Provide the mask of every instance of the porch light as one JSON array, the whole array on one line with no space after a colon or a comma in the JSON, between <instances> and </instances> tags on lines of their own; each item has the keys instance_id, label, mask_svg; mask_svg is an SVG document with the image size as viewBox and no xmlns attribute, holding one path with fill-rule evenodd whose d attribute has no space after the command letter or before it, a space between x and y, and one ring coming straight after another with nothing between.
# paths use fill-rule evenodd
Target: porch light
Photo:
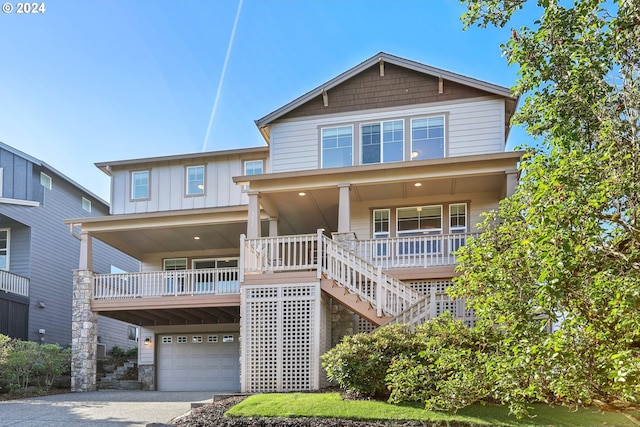
<instances>
[{"instance_id":1,"label":"porch light","mask_svg":"<svg viewBox=\"0 0 640 427\"><path fill-rule=\"evenodd\" d=\"M300 196L304 196L307 194L304 192L299 192L298 195Z\"/></svg>"},{"instance_id":2,"label":"porch light","mask_svg":"<svg viewBox=\"0 0 640 427\"><path fill-rule=\"evenodd\" d=\"M200 240L200 237L198 236L194 236L193 239L196 240Z\"/></svg>"},{"instance_id":3,"label":"porch light","mask_svg":"<svg viewBox=\"0 0 640 427\"><path fill-rule=\"evenodd\" d=\"M413 159L417 157L418 157L419 153L417 151L413 151L412 153L411 151L411 158Z\"/></svg>"},{"instance_id":4,"label":"porch light","mask_svg":"<svg viewBox=\"0 0 640 427\"><path fill-rule=\"evenodd\" d=\"M418 182L413 185L416 187L421 187L422 185L422 183Z\"/></svg>"},{"instance_id":5,"label":"porch light","mask_svg":"<svg viewBox=\"0 0 640 427\"><path fill-rule=\"evenodd\" d=\"M150 345L151 343L152 342L150 337L146 337L144 341L145 346L146 345Z\"/></svg>"}]
</instances>

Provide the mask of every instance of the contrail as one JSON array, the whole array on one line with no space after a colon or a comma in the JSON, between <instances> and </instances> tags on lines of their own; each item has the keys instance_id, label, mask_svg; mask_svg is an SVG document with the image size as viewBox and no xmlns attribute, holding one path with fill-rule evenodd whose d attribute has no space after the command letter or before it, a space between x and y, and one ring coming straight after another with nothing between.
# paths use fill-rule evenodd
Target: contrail
<instances>
[{"instance_id":1,"label":"contrail","mask_svg":"<svg viewBox=\"0 0 640 427\"><path fill-rule=\"evenodd\" d=\"M231 35L222 70L215 98L210 117L206 134L203 142L202 151L206 151L207 144L216 112L225 75L230 55L241 10L242 6L243 0L240 0L232 29Z\"/></svg>"}]
</instances>

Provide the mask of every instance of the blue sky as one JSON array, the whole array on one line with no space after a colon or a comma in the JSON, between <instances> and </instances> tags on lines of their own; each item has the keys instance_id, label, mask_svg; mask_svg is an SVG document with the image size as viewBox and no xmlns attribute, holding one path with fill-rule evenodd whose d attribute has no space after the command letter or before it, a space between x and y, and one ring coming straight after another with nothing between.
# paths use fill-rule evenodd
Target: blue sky
<instances>
[{"instance_id":1,"label":"blue sky","mask_svg":"<svg viewBox=\"0 0 640 427\"><path fill-rule=\"evenodd\" d=\"M196 152L265 145L254 121L379 52L388 53L511 88L517 79L517 68L508 66L498 47L508 39L510 29L464 29L459 19L466 6L452 0L243 0L238 14L240 0L47 0L42 14L0 13L0 141L44 161L104 199L109 200L109 178L93 166L95 162ZM525 134L520 130L512 132L507 149L527 141ZM216 97L218 101L207 141L205 141Z\"/></svg>"}]
</instances>

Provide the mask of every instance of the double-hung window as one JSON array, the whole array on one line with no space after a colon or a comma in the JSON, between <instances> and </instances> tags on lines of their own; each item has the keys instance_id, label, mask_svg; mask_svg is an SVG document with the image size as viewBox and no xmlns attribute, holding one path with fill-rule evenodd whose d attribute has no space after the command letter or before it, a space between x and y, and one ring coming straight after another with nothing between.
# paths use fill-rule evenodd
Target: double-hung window
<instances>
[{"instance_id":1,"label":"double-hung window","mask_svg":"<svg viewBox=\"0 0 640 427\"><path fill-rule=\"evenodd\" d=\"M10 239L9 241L10 233L10 229L6 228L4 229L0 229L0 270L9 270L9 247Z\"/></svg>"},{"instance_id":2,"label":"double-hung window","mask_svg":"<svg viewBox=\"0 0 640 427\"><path fill-rule=\"evenodd\" d=\"M323 128L321 132L322 144L321 162L322 168L329 168L349 166L353 166L353 130L352 126L344 126L342 127Z\"/></svg>"},{"instance_id":3,"label":"double-hung window","mask_svg":"<svg viewBox=\"0 0 640 427\"><path fill-rule=\"evenodd\" d=\"M203 195L205 191L204 165L199 165L197 166L188 166L186 169L186 195Z\"/></svg>"},{"instance_id":4,"label":"double-hung window","mask_svg":"<svg viewBox=\"0 0 640 427\"><path fill-rule=\"evenodd\" d=\"M450 218L449 231L451 235L449 241L449 251L453 252L465 245L466 241L467 223L467 208L465 203L449 204L449 216Z\"/></svg>"},{"instance_id":5,"label":"double-hung window","mask_svg":"<svg viewBox=\"0 0 640 427\"><path fill-rule=\"evenodd\" d=\"M135 200L144 199L149 199L149 173L148 169L143 171L133 171L131 175L131 198Z\"/></svg>"},{"instance_id":6,"label":"double-hung window","mask_svg":"<svg viewBox=\"0 0 640 427\"><path fill-rule=\"evenodd\" d=\"M374 228L373 233L374 239L385 239L390 237L390 209L377 209L373 211L373 226ZM375 256L380 257L384 257L388 255L388 250L387 243L376 243L375 252L376 250Z\"/></svg>"},{"instance_id":7,"label":"double-hung window","mask_svg":"<svg viewBox=\"0 0 640 427\"><path fill-rule=\"evenodd\" d=\"M411 120L411 160L418 160L444 158L445 136L445 123L444 116L417 118Z\"/></svg>"},{"instance_id":8,"label":"double-hung window","mask_svg":"<svg viewBox=\"0 0 640 427\"><path fill-rule=\"evenodd\" d=\"M442 234L442 206L437 205L435 206L425 206L402 208L398 208L396 212L397 224L397 233L398 237L409 237L431 235L438 235ZM399 244L397 251L399 255L433 253L441 253L441 242L439 237L434 239L408 239Z\"/></svg>"},{"instance_id":9,"label":"double-hung window","mask_svg":"<svg viewBox=\"0 0 640 427\"><path fill-rule=\"evenodd\" d=\"M168 273L166 279L166 294L178 293L184 291L184 274L176 273ZM187 258L174 258L172 259L163 259L163 270L173 272L182 271L187 269Z\"/></svg>"},{"instance_id":10,"label":"double-hung window","mask_svg":"<svg viewBox=\"0 0 640 427\"><path fill-rule=\"evenodd\" d=\"M385 121L377 123L365 124L361 126L362 164L367 164L403 161L404 129L404 120L394 120L392 121Z\"/></svg>"},{"instance_id":11,"label":"double-hung window","mask_svg":"<svg viewBox=\"0 0 640 427\"><path fill-rule=\"evenodd\" d=\"M244 176L259 175L264 173L263 160L253 160L249 161L244 161ZM249 185L246 185L242 188L245 190L249 190Z\"/></svg>"}]
</instances>

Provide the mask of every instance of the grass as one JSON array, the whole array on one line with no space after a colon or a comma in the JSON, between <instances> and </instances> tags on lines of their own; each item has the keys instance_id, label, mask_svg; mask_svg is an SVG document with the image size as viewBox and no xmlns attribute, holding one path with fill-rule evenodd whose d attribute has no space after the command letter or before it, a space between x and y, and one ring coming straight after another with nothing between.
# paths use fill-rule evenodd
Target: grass
<instances>
[{"instance_id":1,"label":"grass","mask_svg":"<svg viewBox=\"0 0 640 427\"><path fill-rule=\"evenodd\" d=\"M285 394L263 394L251 396L229 410L225 415L240 417L304 417L337 418L371 421L399 421L414 420L430 422L466 424L477 426L559 426L568 427L597 426L618 427L637 426L632 421L620 414L604 413L595 408L587 408L571 409L557 406L535 405L532 412L536 417L518 420L508 414L508 407L496 405L476 405L460 410L456 414L449 413L426 411L419 405L399 405L376 401L354 400L342 400L340 393L289 393ZM635 417L640 416L636 411Z\"/></svg>"}]
</instances>

